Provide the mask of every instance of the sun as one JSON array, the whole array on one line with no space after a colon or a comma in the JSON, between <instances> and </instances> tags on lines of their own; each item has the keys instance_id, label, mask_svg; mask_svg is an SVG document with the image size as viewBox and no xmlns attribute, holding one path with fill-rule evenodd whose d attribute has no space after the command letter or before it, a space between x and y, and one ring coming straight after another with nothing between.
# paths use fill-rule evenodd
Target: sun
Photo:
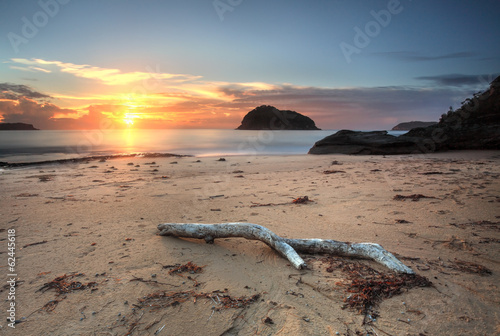
<instances>
[{"instance_id":1,"label":"sun","mask_svg":"<svg viewBox=\"0 0 500 336\"><path fill-rule=\"evenodd\" d=\"M123 122L128 126L132 126L134 123L134 119L137 116L126 113L123 118Z\"/></svg>"}]
</instances>

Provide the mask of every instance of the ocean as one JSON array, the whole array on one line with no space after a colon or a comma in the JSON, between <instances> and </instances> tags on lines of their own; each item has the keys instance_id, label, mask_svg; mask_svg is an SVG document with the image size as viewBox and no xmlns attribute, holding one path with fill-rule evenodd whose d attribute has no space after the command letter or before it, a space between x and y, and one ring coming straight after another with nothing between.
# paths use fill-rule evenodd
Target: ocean
<instances>
[{"instance_id":1,"label":"ocean","mask_svg":"<svg viewBox=\"0 0 500 336\"><path fill-rule=\"evenodd\" d=\"M329 135L334 134L337 130L305 131L256 131L217 129L170 129L154 130L125 129L121 130L91 130L85 131L63 130L51 131L47 130L35 131L0 131L0 161L12 163L25 162L33 162L74 158L80 158L89 156L140 153L167 153L198 156L247 155L289 155L306 154L315 142ZM389 131L389 134L399 136L407 131Z\"/></svg>"}]
</instances>

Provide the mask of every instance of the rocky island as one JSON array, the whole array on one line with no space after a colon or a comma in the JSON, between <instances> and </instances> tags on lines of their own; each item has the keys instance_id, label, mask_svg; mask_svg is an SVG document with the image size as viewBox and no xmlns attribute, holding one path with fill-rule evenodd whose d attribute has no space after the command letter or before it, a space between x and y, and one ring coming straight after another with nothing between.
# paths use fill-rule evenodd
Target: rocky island
<instances>
[{"instance_id":1,"label":"rocky island","mask_svg":"<svg viewBox=\"0 0 500 336\"><path fill-rule=\"evenodd\" d=\"M315 126L315 122L310 118L294 111L286 110L280 110L273 106L266 105L262 105L247 113L243 119L240 126L236 129L241 130L321 130Z\"/></svg>"},{"instance_id":2,"label":"rocky island","mask_svg":"<svg viewBox=\"0 0 500 336\"><path fill-rule=\"evenodd\" d=\"M500 149L500 75L490 85L489 89L476 94L471 98L466 99L460 108L442 115L438 123L427 127L415 128L405 134L398 137L392 136L385 131L365 132L342 130L319 141L309 150L309 154L398 154L427 153L439 151L471 149Z\"/></svg>"},{"instance_id":3,"label":"rocky island","mask_svg":"<svg viewBox=\"0 0 500 336\"><path fill-rule=\"evenodd\" d=\"M0 123L0 131L9 130L39 130L33 126L34 125L23 123Z\"/></svg>"}]
</instances>

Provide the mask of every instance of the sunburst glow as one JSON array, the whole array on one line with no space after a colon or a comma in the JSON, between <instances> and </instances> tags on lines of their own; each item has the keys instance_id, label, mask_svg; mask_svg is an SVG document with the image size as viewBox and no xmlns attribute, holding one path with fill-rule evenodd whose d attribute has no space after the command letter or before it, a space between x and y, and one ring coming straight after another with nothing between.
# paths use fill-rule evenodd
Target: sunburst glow
<instances>
[{"instance_id":1,"label":"sunburst glow","mask_svg":"<svg viewBox=\"0 0 500 336\"><path fill-rule=\"evenodd\" d=\"M126 113L124 116L123 121L127 126L132 126L134 123L134 119L138 117L137 116Z\"/></svg>"}]
</instances>

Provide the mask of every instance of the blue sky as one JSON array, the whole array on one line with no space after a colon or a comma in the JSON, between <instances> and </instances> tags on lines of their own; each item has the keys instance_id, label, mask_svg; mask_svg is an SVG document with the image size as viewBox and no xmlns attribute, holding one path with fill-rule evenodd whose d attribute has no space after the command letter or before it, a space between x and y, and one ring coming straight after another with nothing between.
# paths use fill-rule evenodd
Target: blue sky
<instances>
[{"instance_id":1,"label":"blue sky","mask_svg":"<svg viewBox=\"0 0 500 336\"><path fill-rule=\"evenodd\" d=\"M4 83L0 100L0 114L5 122L32 122L43 128L99 128L99 120L108 119L119 125L140 127L235 128L245 113L262 104L270 104L283 109L291 109L310 116L323 129L388 129L400 122L414 120L436 120L452 105L456 107L474 92L485 88L500 72L500 20L500 1L468 1L390 0L386 1L334 0L324 1L190 0L86 0L0 1L0 83ZM41 93L43 97L26 94L26 90Z\"/></svg>"}]
</instances>

